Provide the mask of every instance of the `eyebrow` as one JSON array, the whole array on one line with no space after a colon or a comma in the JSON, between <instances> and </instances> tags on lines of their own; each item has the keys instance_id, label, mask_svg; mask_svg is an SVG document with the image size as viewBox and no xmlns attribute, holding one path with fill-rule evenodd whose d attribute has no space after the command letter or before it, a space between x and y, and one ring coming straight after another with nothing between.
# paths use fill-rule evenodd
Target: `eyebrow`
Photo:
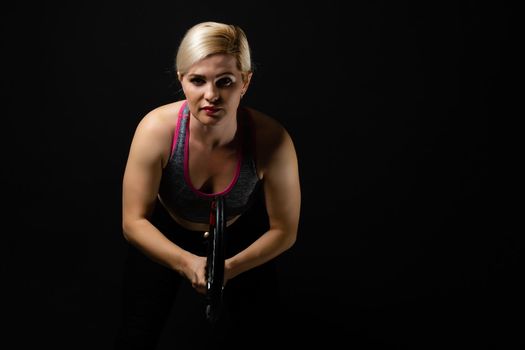
<instances>
[{"instance_id":1,"label":"eyebrow","mask_svg":"<svg viewBox=\"0 0 525 350\"><path fill-rule=\"evenodd\" d=\"M221 77L225 75L230 75L234 76L236 75L230 72L224 72L222 73L217 75L216 77ZM207 78L203 75L197 74L189 74L190 77L205 78Z\"/></svg>"}]
</instances>

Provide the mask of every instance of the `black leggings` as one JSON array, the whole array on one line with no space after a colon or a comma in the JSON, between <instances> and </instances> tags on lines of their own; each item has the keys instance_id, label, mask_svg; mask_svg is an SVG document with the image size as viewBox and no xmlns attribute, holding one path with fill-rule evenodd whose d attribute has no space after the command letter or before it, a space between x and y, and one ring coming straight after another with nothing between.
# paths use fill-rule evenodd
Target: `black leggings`
<instances>
[{"instance_id":1,"label":"black leggings","mask_svg":"<svg viewBox=\"0 0 525 350\"><path fill-rule=\"evenodd\" d=\"M279 294L277 271L274 260L237 276L228 282L224 290L224 311L214 328L205 320L205 296L195 293L192 320L195 326L192 337L197 337L189 348L193 349L204 348L210 349L209 345L224 345L230 348L235 347L253 348L252 343L262 345L262 341L272 342L282 329L280 313L282 309ZM117 337L115 349L155 349L170 315L181 286L190 284L176 272L151 260L130 244L124 269L121 322ZM256 205L250 212L244 214L225 230L225 241L226 257L232 256L246 247L267 229L264 214ZM151 219L152 223L171 240L181 247L203 257L207 253L203 232L190 231L177 224L158 202ZM182 348L175 345L174 349Z\"/></svg>"}]
</instances>

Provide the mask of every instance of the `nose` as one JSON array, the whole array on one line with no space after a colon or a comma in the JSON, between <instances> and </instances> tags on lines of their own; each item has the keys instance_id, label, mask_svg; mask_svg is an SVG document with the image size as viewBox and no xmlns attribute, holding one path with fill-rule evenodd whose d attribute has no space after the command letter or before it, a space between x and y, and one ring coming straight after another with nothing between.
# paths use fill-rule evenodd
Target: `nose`
<instances>
[{"instance_id":1,"label":"nose","mask_svg":"<svg viewBox=\"0 0 525 350\"><path fill-rule=\"evenodd\" d=\"M213 84L208 84L208 86L205 92L204 98L208 101L210 102L214 102L218 101L219 97L219 92L217 87Z\"/></svg>"}]
</instances>

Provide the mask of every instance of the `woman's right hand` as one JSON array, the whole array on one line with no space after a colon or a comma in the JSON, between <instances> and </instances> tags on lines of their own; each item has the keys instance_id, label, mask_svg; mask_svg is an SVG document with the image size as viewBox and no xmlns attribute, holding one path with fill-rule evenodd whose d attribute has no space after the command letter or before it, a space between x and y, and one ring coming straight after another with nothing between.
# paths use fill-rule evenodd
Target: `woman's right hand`
<instances>
[{"instance_id":1,"label":"woman's right hand","mask_svg":"<svg viewBox=\"0 0 525 350\"><path fill-rule=\"evenodd\" d=\"M206 257L198 256L192 254L187 264L187 267L184 272L185 276L190 282L192 286L198 293L202 294L206 294L206 265L207 261Z\"/></svg>"}]
</instances>

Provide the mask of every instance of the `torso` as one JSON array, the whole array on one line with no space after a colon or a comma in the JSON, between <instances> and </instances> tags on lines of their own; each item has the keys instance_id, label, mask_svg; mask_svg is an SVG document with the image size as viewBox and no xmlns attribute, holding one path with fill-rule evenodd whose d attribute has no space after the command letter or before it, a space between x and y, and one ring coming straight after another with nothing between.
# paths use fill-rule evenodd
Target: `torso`
<instances>
[{"instance_id":1,"label":"torso","mask_svg":"<svg viewBox=\"0 0 525 350\"><path fill-rule=\"evenodd\" d=\"M194 188L205 193L218 193L224 191L232 182L234 178L238 164L238 140L235 140L230 144L225 147L221 147L212 149L207 148L198 140L192 138L190 133L188 148L189 146L188 170L189 180ZM177 126L179 111L183 104L183 101L179 101L160 108L160 118L169 130L171 135L174 135ZM199 223L186 220L163 204L167 211L178 224L189 230L198 231L206 231L210 228L208 224ZM170 139L162 155L162 163L163 169L167 164L172 151L172 145L173 139ZM259 113L250 109L256 131L258 129ZM256 167L258 177L262 180L264 172L264 168L262 163L258 162ZM255 149L259 151L264 147L259 137L256 137L257 142ZM228 220L226 225L230 225L238 219L241 215L237 215ZM159 197L160 202L163 203L162 199Z\"/></svg>"},{"instance_id":2,"label":"torso","mask_svg":"<svg viewBox=\"0 0 525 350\"><path fill-rule=\"evenodd\" d=\"M222 192L232 181L235 175L238 160L238 156L236 147L215 149L207 149L201 144L190 136L189 146L190 150L189 165L189 175L191 183L196 189L206 193L213 193Z\"/></svg>"}]
</instances>

